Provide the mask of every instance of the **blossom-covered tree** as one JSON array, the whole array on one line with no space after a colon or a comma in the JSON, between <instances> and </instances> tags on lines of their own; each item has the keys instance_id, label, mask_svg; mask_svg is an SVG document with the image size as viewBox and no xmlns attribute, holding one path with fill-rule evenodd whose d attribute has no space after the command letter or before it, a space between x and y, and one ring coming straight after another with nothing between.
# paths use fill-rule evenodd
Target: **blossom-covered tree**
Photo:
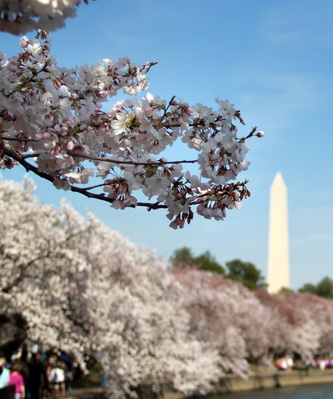
<instances>
[{"instance_id":1,"label":"blossom-covered tree","mask_svg":"<svg viewBox=\"0 0 333 399\"><path fill-rule=\"evenodd\" d=\"M308 337L304 337L308 340L316 339L317 341L311 345L309 345L309 351L311 355L320 356L324 355L327 356L333 352L333 343L331 338L333 330L333 300L322 298L316 295L305 293L296 293L289 296L286 299L294 308L298 314L298 318L302 324L308 325L309 322L310 324L308 331L300 326L299 330L305 330L304 336L307 332ZM300 336L302 337L302 332L299 332Z\"/></svg>"},{"instance_id":2,"label":"blossom-covered tree","mask_svg":"<svg viewBox=\"0 0 333 399\"><path fill-rule=\"evenodd\" d=\"M218 357L215 349L201 342L189 333L189 317L186 311L176 303L181 293L167 271L167 265L157 257L154 252L138 247L105 226L90 214L87 221L66 203L59 210L40 203L33 196L31 181L26 180L23 185L6 181L0 182L0 199L1 211L0 226L2 233L0 239L0 293L1 319L6 321L1 327L1 344L8 343L8 335L14 331L21 340L39 344L43 349L56 348L72 353L84 369L84 355L88 354L100 362L103 368L111 397L120 398L132 393L134 389L147 381L151 384L171 383L175 388L186 393L206 393L219 376Z\"/></svg>"},{"instance_id":3,"label":"blossom-covered tree","mask_svg":"<svg viewBox=\"0 0 333 399\"><path fill-rule=\"evenodd\" d=\"M294 293L270 295L266 292L262 290L255 293L263 304L271 308L276 314L275 320L279 321L274 329L275 333L272 337L272 342L274 342L273 353L277 355L295 354L305 361L313 362L314 358L319 355L327 355L333 351L331 335L333 330L333 301L319 297L315 295L307 293Z\"/></svg>"},{"instance_id":4,"label":"blossom-covered tree","mask_svg":"<svg viewBox=\"0 0 333 399\"><path fill-rule=\"evenodd\" d=\"M230 371L243 376L247 371L244 365L245 360L260 363L266 362L269 357L270 343L270 337L274 327L274 315L269 308L262 305L252 292L241 284L224 278L217 274L198 270L192 268L186 269L173 269L173 274L178 281L180 281L187 294L182 296L180 302L191 315L191 332L199 339L205 342L209 342L220 354L220 364L225 373Z\"/></svg>"},{"instance_id":5,"label":"blossom-covered tree","mask_svg":"<svg viewBox=\"0 0 333 399\"><path fill-rule=\"evenodd\" d=\"M5 318L10 319L18 315L21 321L16 327L22 330L20 335L23 339L27 338L35 342L42 342L46 347L59 346L74 353L78 360L82 363L82 355L80 339L69 326L68 309L67 302L70 292L67 280L62 278L67 268L68 276L73 272L73 268L86 269L85 262L80 253L79 247L75 250L69 250L66 242L68 238L61 224L61 214L48 205L39 203L32 195L34 189L31 182L26 180L22 187L12 182L1 181L0 190L1 215L0 222L2 234L0 239L1 247L0 287L1 313Z\"/></svg>"},{"instance_id":6,"label":"blossom-covered tree","mask_svg":"<svg viewBox=\"0 0 333 399\"><path fill-rule=\"evenodd\" d=\"M237 181L239 173L247 169L249 162L244 158L249 148L246 143L249 138L264 135L254 128L244 137L238 137L236 122L244 123L238 110L227 100L215 99L219 107L215 110L201 104L192 106L174 97L168 102L148 93L141 99L132 96L147 89L149 83L146 75L154 64L150 62L142 66L132 63L128 57L115 61L108 59L94 65L70 68L59 67L50 52L50 41L45 32L39 31L37 39L33 41L24 36L20 42L21 50L18 55L7 59L2 54L0 68L0 168L11 168L18 164L50 182L59 189L71 190L86 196L111 203L114 208L121 208L142 206L150 209L166 209L173 228L180 228L193 219L193 206L204 218L224 219L227 209L240 208L242 200L250 195L246 185L247 181ZM177 139L193 150L193 159L169 161L163 156L163 151L174 144ZM118 94L121 90L132 98L116 102L109 111L103 111L102 106L109 98ZM183 169L184 164L197 164L199 176ZM149 201L139 201L135 191L140 191Z\"/></svg>"},{"instance_id":7,"label":"blossom-covered tree","mask_svg":"<svg viewBox=\"0 0 333 399\"><path fill-rule=\"evenodd\" d=\"M332 354L333 301L308 294L279 294L271 295L265 290L250 290L241 284L224 278L220 275L190 268L186 269L183 264L181 269L174 268L172 272L174 276L182 285L186 293L181 297L180 302L190 314L190 321L191 331L200 341L209 342L220 354L220 365L224 371L231 371L242 376L246 371L244 364L245 359L251 363L270 364L278 357L289 355L295 355L304 361L313 362L315 357Z\"/></svg>"}]
</instances>

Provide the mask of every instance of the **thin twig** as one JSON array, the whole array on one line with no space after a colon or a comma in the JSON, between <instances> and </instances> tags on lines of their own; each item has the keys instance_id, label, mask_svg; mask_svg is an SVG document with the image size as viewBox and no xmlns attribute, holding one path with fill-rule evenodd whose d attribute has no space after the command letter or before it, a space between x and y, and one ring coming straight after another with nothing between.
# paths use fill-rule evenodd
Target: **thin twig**
<instances>
[{"instance_id":1,"label":"thin twig","mask_svg":"<svg viewBox=\"0 0 333 399\"><path fill-rule=\"evenodd\" d=\"M68 154L74 157L78 157L92 160L102 162L108 162L116 164L121 164L150 166L161 165L174 164L191 163L195 163L199 161L195 160L191 160L173 161L166 161L148 162L126 161L114 160L116 159L105 157L96 157L84 154L72 152L68 152Z\"/></svg>"}]
</instances>

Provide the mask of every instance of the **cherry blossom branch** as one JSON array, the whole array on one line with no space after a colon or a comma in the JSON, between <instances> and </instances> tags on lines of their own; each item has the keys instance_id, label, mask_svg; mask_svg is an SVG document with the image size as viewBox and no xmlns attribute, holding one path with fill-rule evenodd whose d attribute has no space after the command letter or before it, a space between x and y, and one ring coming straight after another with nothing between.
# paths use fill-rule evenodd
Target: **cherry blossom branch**
<instances>
[{"instance_id":1,"label":"cherry blossom branch","mask_svg":"<svg viewBox=\"0 0 333 399\"><path fill-rule=\"evenodd\" d=\"M192 106L173 97L168 102L148 93L141 99L136 98L136 94L147 89L149 83L146 74L155 63L135 64L125 57L115 61L105 58L102 63L70 69L59 68L55 60L50 54L50 41L45 31L34 41L24 37L20 43L23 49L18 56L0 64L0 80L6 83L1 93L3 97L0 108L0 131L3 136L0 146L1 154L0 167L11 168L15 166L15 161L42 178L48 180L57 188L77 192L85 196L107 202L117 209L142 206L148 209L167 209L171 228L181 228L193 219L193 206L199 215L223 221L227 209L239 209L242 200L250 195L245 182L237 181L239 173L247 169L249 164L245 157L249 149L245 143L250 137L263 137L263 132L259 132L254 128L244 137L238 137L235 121L244 124L240 112L227 100L216 99L218 110L199 104ZM198 154L196 159L169 161L161 155L178 140ZM121 90L132 98L116 102L108 112L101 111L102 105ZM182 169L189 164L197 165L197 175ZM87 187L90 177L103 180L102 184ZM140 191L149 201L139 203L134 191ZM91 192L98 188L104 188L102 193ZM33 157L35 165L26 161Z\"/></svg>"}]
</instances>

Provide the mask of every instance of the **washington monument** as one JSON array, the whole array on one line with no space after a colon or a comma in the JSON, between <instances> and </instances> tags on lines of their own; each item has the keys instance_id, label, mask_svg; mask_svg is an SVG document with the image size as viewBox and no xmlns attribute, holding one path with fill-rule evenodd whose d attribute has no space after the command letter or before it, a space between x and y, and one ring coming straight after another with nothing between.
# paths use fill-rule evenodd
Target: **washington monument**
<instances>
[{"instance_id":1,"label":"washington monument","mask_svg":"<svg viewBox=\"0 0 333 399\"><path fill-rule=\"evenodd\" d=\"M289 288L289 255L288 222L287 197L287 189L281 174L279 171L275 176L275 177L271 186L270 193L269 233L268 252L268 292L273 293L277 293L282 287Z\"/></svg>"}]
</instances>

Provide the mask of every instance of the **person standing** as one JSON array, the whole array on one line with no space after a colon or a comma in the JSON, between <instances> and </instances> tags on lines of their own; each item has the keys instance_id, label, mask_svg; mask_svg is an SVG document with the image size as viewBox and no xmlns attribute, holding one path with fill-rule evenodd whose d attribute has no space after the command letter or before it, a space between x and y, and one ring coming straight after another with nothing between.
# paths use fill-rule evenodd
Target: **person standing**
<instances>
[{"instance_id":1,"label":"person standing","mask_svg":"<svg viewBox=\"0 0 333 399\"><path fill-rule=\"evenodd\" d=\"M24 399L25 397L25 389L24 380L22 374L20 374L21 368L20 364L15 362L12 366L12 371L10 374L8 385L14 385L15 387L15 399Z\"/></svg>"},{"instance_id":2,"label":"person standing","mask_svg":"<svg viewBox=\"0 0 333 399\"><path fill-rule=\"evenodd\" d=\"M40 360L40 356L39 352L33 352L30 360L28 364L28 371L29 369L28 378L28 382L30 397L32 399L40 399L42 390L43 380L44 373L43 366Z\"/></svg>"},{"instance_id":3,"label":"person standing","mask_svg":"<svg viewBox=\"0 0 333 399\"><path fill-rule=\"evenodd\" d=\"M65 394L64 390L65 386L65 375L64 370L61 366L59 362L56 362L53 366L50 373L49 379L52 389L53 396L57 398L64 396Z\"/></svg>"},{"instance_id":4,"label":"person standing","mask_svg":"<svg viewBox=\"0 0 333 399\"><path fill-rule=\"evenodd\" d=\"M8 385L8 384L10 377L10 373L8 369L6 367L6 360L4 357L0 357L0 389L3 388Z\"/></svg>"}]
</instances>

